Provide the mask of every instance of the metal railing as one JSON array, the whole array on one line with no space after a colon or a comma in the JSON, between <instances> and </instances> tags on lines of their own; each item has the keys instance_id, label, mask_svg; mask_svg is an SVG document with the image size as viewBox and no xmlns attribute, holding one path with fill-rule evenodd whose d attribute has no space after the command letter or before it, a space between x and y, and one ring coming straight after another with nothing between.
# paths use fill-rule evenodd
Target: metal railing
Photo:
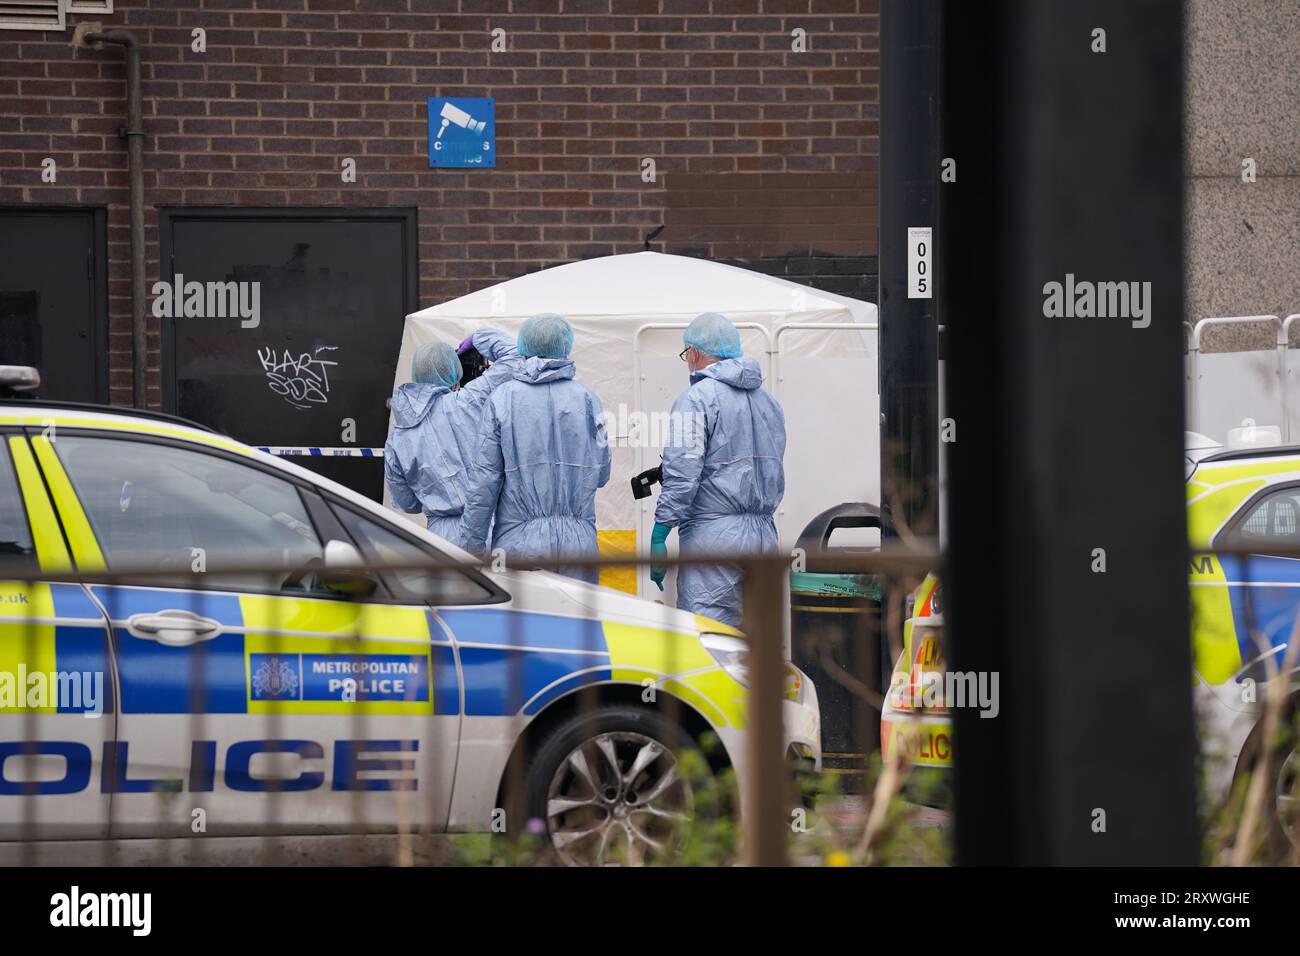
<instances>
[{"instance_id":1,"label":"metal railing","mask_svg":"<svg viewBox=\"0 0 1300 956\"><path fill-rule=\"evenodd\" d=\"M23 863L39 863L38 847L69 838L95 840L106 864L120 840L182 841L187 862L206 862L208 834L253 838L261 862L285 862L280 837L343 835L350 843L340 862L363 862L369 833L396 837L391 862L412 865L418 838L469 825L459 787L484 785L501 765L500 804L512 837L539 826L515 819L539 741L528 735L546 710L535 705L539 679L553 692L570 671L538 676L529 672L543 658L600 653L608 633L662 644L606 683L590 681L557 698L574 719L638 694L607 697L605 689L620 680L641 695L640 703L701 744L700 697L688 680L702 668L698 651L668 637L691 629L668 608L636 618L625 595L603 590L576 592L562 580L532 572L650 564L649 557L531 561L518 567L495 561L352 562L347 568L250 562L198 570L153 565L58 572L0 565L0 660L29 671L102 667L108 705L96 722L75 709L21 706L7 714L0 694L0 840L20 844ZM792 563L787 555L679 555L660 562L670 568L739 564L745 575L742 631L748 636L743 731L712 757L714 770L729 762L740 767L739 828L743 862L759 866L788 863L792 797L784 708L790 674L782 647L789 622L782 609ZM354 655L427 657L427 672L401 692L352 689L352 700L322 694L309 706L304 672L283 663L313 650L337 663ZM935 553L903 552L798 557L802 570L889 576L903 593L936 565ZM384 591L437 580L440 575L465 575L499 589L486 604L418 604ZM556 642L537 629L541 613L597 622L595 628L575 626ZM488 697L501 704L489 730L466 733ZM433 730L445 694L456 726ZM477 611L495 633L457 629ZM427 620L428 636L420 639L404 622ZM476 818L493 825L482 812L491 793L478 792ZM425 779L425 770L454 774L454 779ZM87 798L75 800L69 789L81 783ZM901 624L896 600L890 625Z\"/></svg>"},{"instance_id":2,"label":"metal railing","mask_svg":"<svg viewBox=\"0 0 1300 956\"><path fill-rule=\"evenodd\" d=\"M1291 326L1300 319L1300 313L1293 313L1282 319L1275 315L1228 316L1203 318L1194 324L1186 323L1187 369L1188 384L1187 389L1188 430L1199 431L1199 402L1200 360L1202 339L1206 330L1217 327L1269 323L1273 324L1277 365L1276 373L1278 386L1280 422L1285 442L1290 443L1292 437L1291 414L1287 399L1289 372L1289 349Z\"/></svg>"},{"instance_id":3,"label":"metal railing","mask_svg":"<svg viewBox=\"0 0 1300 956\"><path fill-rule=\"evenodd\" d=\"M531 561L516 567L492 561L361 562L341 568L313 565L314 582L284 563L244 564L190 572L151 565L100 572L0 569L0 840L19 848L22 863L38 864L51 843L77 841L81 862L113 863L123 843L161 841L171 845L157 862L213 863L212 836L251 839L246 862L282 863L290 859L282 838L343 842L341 852L314 852L312 862L375 862L366 840L387 837L386 862L416 866L423 840L448 830L485 829L506 848L530 833L564 833L567 792L546 792L542 821L520 799L537 787L535 764L545 740L536 730L599 726L598 716L620 706L653 715L709 757L709 777L694 779L694 827L722 820L738 832L740 850L688 861L778 865L808 861L790 823L803 807L792 783L787 744L800 730L793 727L782 593L792 585L789 555L687 555L665 559L667 568L736 564L744 570L743 630L748 643L742 725L719 750L709 750L711 727L688 679L710 670L688 640L709 626L613 591L587 589L538 572L648 564L648 557ZM1270 548L1268 554L1223 548L1193 554L1194 639L1200 649L1226 625L1195 594L1206 587L1243 592L1232 648L1243 642L1233 674L1196 674L1206 693L1240 695L1247 679L1259 685L1257 705L1227 709L1244 720L1227 755L1246 769L1229 809L1231 825L1209 822L1216 862L1248 862L1275 839L1292 760L1250 749L1249 741L1284 737L1299 688L1298 599L1270 561L1300 558L1300 549ZM328 659L425 657L423 683L404 692L356 691L351 701L310 697L304 685L255 685L259 663L314 653ZM800 571L890 579L877 608L890 662L899 660L904 598L942 559L934 551L795 555ZM891 809L907 785L911 756L898 745L888 759L857 769L862 795L846 859L873 863L898 820ZM98 722L74 707L16 706L3 689L6 669L34 671L101 668L108 688ZM411 603L406 597L358 594L359 584L415 586L443 575L481 576L495 589L486 603ZM654 648L645 659L609 661L610 676L540 699L592 668L568 662L609 653L615 640ZM852 643L866 636L865 604L848 601L826 608L841 624L832 639ZM876 712L884 706L885 682L865 685L846 674L833 677ZM703 799L728 764L739 772L738 804ZM557 860L554 842L529 855L498 847L494 861L527 865ZM539 628L538 615L578 622L559 638ZM529 653L566 662L553 673L535 675ZM200 618L222 625L187 646ZM170 635L162 612L190 612ZM941 614L926 633L943 645ZM484 627L464 625L476 613L494 622ZM1294 606L1280 613L1277 594L1289 595ZM913 641L911 666L927 652ZM72 784L82 785L89 798L77 802ZM632 851L614 859L640 862ZM133 640L148 653L129 653Z\"/></svg>"}]
</instances>

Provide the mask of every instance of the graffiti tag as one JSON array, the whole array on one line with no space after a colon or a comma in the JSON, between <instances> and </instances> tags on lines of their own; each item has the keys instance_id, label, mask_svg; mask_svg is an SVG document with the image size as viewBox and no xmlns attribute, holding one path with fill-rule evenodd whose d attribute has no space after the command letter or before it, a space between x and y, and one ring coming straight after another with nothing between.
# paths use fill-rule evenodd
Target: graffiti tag
<instances>
[{"instance_id":1,"label":"graffiti tag","mask_svg":"<svg viewBox=\"0 0 1300 956\"><path fill-rule=\"evenodd\" d=\"M258 357L266 374L270 389L296 408L307 408L328 403L330 389L328 367L337 366L337 362L318 357L320 352L336 350L335 346L318 346L315 350L316 355L306 352L295 356L287 349L282 350L279 359L273 346L258 349Z\"/></svg>"}]
</instances>

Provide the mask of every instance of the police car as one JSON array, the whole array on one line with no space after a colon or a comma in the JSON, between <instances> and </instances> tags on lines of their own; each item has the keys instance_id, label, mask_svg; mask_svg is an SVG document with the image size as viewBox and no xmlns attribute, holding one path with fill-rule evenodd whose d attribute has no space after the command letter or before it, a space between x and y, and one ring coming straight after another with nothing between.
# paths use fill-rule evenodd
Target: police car
<instances>
[{"instance_id":1,"label":"police car","mask_svg":"<svg viewBox=\"0 0 1300 956\"><path fill-rule=\"evenodd\" d=\"M1225 800L1235 779L1255 768L1263 753L1263 710L1271 696L1270 677L1285 663L1285 651L1300 613L1300 558L1271 553L1300 550L1300 447L1253 447L1225 450L1189 432L1187 446L1187 518L1192 556L1189 572L1195 700L1206 779L1213 794ZM910 597L905 619L903 648L893 672L882 715L881 740L885 755L901 746L916 767L942 769L952 767L951 717L940 701L928 701L925 689L946 670L942 650L943 615L941 582L931 574ZM1296 840L1298 763L1293 740L1277 745L1270 763L1269 791L1275 807L1268 824L1272 846L1281 848ZM1291 724L1300 709L1300 670L1274 677L1287 697L1284 719ZM1249 552L1249 559L1213 551Z\"/></svg>"},{"instance_id":2,"label":"police car","mask_svg":"<svg viewBox=\"0 0 1300 956\"><path fill-rule=\"evenodd\" d=\"M636 862L673 855L679 823L692 817L695 793L680 759L706 739L717 743L706 764L715 775L728 765L745 775L746 643L738 631L711 620L542 571L496 571L467 567L377 573L354 570L368 563L472 560L468 554L339 484L190 423L159 414L28 401L0 401L0 568L0 688L0 840L112 839L368 832L540 830L563 863ZM821 765L817 691L790 665L783 704L787 754ZM282 565L278 575L222 570ZM91 572L137 571L103 584ZM85 575L86 583L41 579Z\"/></svg>"}]
</instances>

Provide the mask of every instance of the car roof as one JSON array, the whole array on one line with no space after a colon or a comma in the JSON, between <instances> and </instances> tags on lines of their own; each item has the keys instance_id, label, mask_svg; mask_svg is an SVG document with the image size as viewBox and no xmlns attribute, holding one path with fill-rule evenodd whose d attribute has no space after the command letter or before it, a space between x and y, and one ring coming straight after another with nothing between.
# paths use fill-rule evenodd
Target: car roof
<instances>
[{"instance_id":1,"label":"car roof","mask_svg":"<svg viewBox=\"0 0 1300 956\"><path fill-rule=\"evenodd\" d=\"M73 412L78 411L100 412L109 414L175 423L214 434L221 434L208 425L186 418L155 410L99 404L50 400L21 400L8 399L0 401L0 410L8 411L11 407L28 409L37 407L53 411Z\"/></svg>"},{"instance_id":2,"label":"car roof","mask_svg":"<svg viewBox=\"0 0 1300 956\"><path fill-rule=\"evenodd\" d=\"M178 439L228 451L268 464L280 471L286 472L390 522L403 520L398 513L342 484L278 456L272 456L254 447L187 420L161 413L138 414L138 410L86 404L0 400L0 425L23 425L31 427L60 426L153 435ZM403 522L405 529L447 552L474 561L474 556L412 522Z\"/></svg>"},{"instance_id":3,"label":"car roof","mask_svg":"<svg viewBox=\"0 0 1300 956\"><path fill-rule=\"evenodd\" d=\"M1269 448L1246 448L1230 450L1207 456L1194 463L1194 467L1186 478L1189 488L1193 486L1211 487L1251 479L1265 480L1270 484L1291 480L1300 472L1300 445Z\"/></svg>"},{"instance_id":4,"label":"car roof","mask_svg":"<svg viewBox=\"0 0 1300 956\"><path fill-rule=\"evenodd\" d=\"M1274 459L1291 457L1300 458L1300 445L1289 445L1260 448L1241 448L1222 451L1204 457L1199 460L1202 464L1228 461L1239 462L1255 459Z\"/></svg>"},{"instance_id":5,"label":"car roof","mask_svg":"<svg viewBox=\"0 0 1300 956\"><path fill-rule=\"evenodd\" d=\"M110 406L36 401L2 401L0 405L0 424L34 427L58 426L94 428L113 431L145 433L186 440L243 454L253 452L248 446L201 425L161 413L141 413L135 409L121 409Z\"/></svg>"}]
</instances>

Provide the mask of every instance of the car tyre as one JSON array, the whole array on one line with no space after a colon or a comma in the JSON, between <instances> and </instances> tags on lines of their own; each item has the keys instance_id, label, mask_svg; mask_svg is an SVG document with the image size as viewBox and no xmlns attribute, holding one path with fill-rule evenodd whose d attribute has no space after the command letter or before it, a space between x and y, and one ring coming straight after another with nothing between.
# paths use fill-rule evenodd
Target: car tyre
<instances>
[{"instance_id":1,"label":"car tyre","mask_svg":"<svg viewBox=\"0 0 1300 956\"><path fill-rule=\"evenodd\" d=\"M1300 752L1297 748L1296 721L1300 713L1300 697L1293 697L1285 704L1281 717L1281 733L1268 762L1266 792L1269 796L1269 811L1261 822L1264 829L1263 855L1265 863L1278 864L1285 863L1296 850L1296 841L1300 841L1300 809L1297 805L1297 790L1300 785ZM1262 762L1264 718L1261 718L1252 732L1239 761L1239 777L1254 771Z\"/></svg>"},{"instance_id":2,"label":"car tyre","mask_svg":"<svg viewBox=\"0 0 1300 956\"><path fill-rule=\"evenodd\" d=\"M603 707L565 719L541 740L529 765L526 782L527 832L544 836L549 851L563 866L670 863L686 848L702 807L713 802L707 793L717 782L696 741L683 729L650 708L620 705Z\"/></svg>"}]
</instances>

